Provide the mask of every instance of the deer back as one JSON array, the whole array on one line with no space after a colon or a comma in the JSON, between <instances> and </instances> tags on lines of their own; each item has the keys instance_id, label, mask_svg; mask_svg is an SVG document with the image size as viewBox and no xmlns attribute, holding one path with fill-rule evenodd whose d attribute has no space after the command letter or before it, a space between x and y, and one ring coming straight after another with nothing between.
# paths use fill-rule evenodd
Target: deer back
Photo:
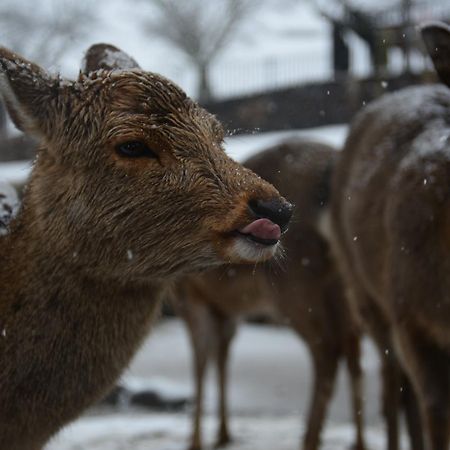
<instances>
[{"instance_id":1,"label":"deer back","mask_svg":"<svg viewBox=\"0 0 450 450\"><path fill-rule=\"evenodd\" d=\"M449 269L448 242L450 167L450 89L443 84L408 88L385 96L364 109L353 122L333 183L333 212L337 238L356 277L368 294L376 300L386 319L392 323L402 319L450 344L448 322L450 318L450 300L442 294L450 288L447 275ZM429 49L442 80L450 84L448 50L450 42L450 32L439 29L430 32L438 35ZM444 40L447 46L445 50L441 45Z\"/></svg>"}]
</instances>

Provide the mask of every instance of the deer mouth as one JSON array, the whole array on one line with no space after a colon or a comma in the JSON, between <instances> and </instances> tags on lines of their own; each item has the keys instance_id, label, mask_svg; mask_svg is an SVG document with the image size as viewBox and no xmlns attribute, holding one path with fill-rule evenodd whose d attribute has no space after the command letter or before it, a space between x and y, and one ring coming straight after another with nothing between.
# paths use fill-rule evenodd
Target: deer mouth
<instances>
[{"instance_id":1,"label":"deer mouth","mask_svg":"<svg viewBox=\"0 0 450 450\"><path fill-rule=\"evenodd\" d=\"M281 237L281 231L280 226L274 223L270 220L265 218L261 218L252 222L246 226L237 230L236 231L237 235L260 245L269 247L276 245L279 241Z\"/></svg>"},{"instance_id":2,"label":"deer mouth","mask_svg":"<svg viewBox=\"0 0 450 450\"><path fill-rule=\"evenodd\" d=\"M279 247L279 243L282 233L279 225L266 218L258 218L249 224L234 230L231 234L234 238L233 242L228 251L228 254L233 262L246 263L256 263L265 261L273 257Z\"/></svg>"}]
</instances>

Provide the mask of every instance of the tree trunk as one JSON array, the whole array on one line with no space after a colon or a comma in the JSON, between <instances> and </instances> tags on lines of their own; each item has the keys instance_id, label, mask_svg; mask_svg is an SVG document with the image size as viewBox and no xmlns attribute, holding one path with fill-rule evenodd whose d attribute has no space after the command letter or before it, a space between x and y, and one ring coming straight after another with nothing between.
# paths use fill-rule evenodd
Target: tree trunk
<instances>
[{"instance_id":1,"label":"tree trunk","mask_svg":"<svg viewBox=\"0 0 450 450\"><path fill-rule=\"evenodd\" d=\"M411 73L411 51L412 47L411 38L411 31L412 25L411 18L412 0L402 0L403 32L403 42L404 64L404 72Z\"/></svg>"},{"instance_id":2,"label":"tree trunk","mask_svg":"<svg viewBox=\"0 0 450 450\"><path fill-rule=\"evenodd\" d=\"M333 64L335 77L338 78L341 76L345 76L348 74L350 67L350 52L347 44L343 36L344 32L344 28L336 23L333 23Z\"/></svg>"},{"instance_id":3,"label":"tree trunk","mask_svg":"<svg viewBox=\"0 0 450 450\"><path fill-rule=\"evenodd\" d=\"M199 103L203 104L207 103L212 100L212 94L210 85L209 74L209 63L199 63L198 66L198 99Z\"/></svg>"}]
</instances>

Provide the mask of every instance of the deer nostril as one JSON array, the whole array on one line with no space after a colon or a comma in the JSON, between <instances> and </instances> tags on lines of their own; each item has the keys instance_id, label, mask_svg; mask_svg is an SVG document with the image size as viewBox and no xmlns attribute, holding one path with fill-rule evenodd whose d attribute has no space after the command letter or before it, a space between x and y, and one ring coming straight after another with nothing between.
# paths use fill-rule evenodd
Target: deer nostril
<instances>
[{"instance_id":1,"label":"deer nostril","mask_svg":"<svg viewBox=\"0 0 450 450\"><path fill-rule=\"evenodd\" d=\"M282 232L286 231L293 212L294 206L290 203L284 200L277 198L268 200L256 199L251 199L248 203L248 207L251 213L258 218L266 218L279 225Z\"/></svg>"}]
</instances>

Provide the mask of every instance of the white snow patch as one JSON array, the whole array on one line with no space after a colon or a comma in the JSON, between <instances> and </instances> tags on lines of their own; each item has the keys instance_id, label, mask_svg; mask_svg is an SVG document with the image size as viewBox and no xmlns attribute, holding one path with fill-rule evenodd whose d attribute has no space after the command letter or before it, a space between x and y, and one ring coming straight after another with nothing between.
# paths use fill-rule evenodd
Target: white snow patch
<instances>
[{"instance_id":1,"label":"white snow patch","mask_svg":"<svg viewBox=\"0 0 450 450\"><path fill-rule=\"evenodd\" d=\"M24 184L31 171L31 161L14 161L10 162L0 162L0 181L16 185Z\"/></svg>"},{"instance_id":2,"label":"white snow patch","mask_svg":"<svg viewBox=\"0 0 450 450\"><path fill-rule=\"evenodd\" d=\"M0 181L0 236L6 234L8 229L7 227L9 223L15 216L18 210L20 205L18 196L16 191L13 187L6 183Z\"/></svg>"}]
</instances>

